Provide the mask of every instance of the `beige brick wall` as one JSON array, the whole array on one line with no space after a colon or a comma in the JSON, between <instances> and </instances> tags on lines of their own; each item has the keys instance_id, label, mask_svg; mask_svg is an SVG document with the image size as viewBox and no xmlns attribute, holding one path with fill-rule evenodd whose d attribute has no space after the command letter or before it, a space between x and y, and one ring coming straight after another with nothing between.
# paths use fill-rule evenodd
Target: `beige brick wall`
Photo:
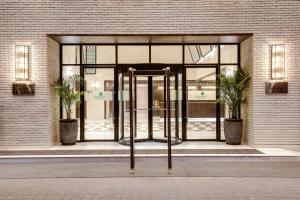
<instances>
[{"instance_id":1,"label":"beige brick wall","mask_svg":"<svg viewBox=\"0 0 300 200\"><path fill-rule=\"evenodd\" d=\"M59 55L60 51L59 47L60 47L59 43L58 43L52 39L48 38L48 44L47 48L48 54L48 75L49 87L48 89L49 95L47 98L49 109L47 109L47 117L48 117L47 121L49 124L50 129L49 130L49 139L50 143L57 143L59 140L59 134L58 136L59 130L60 108L60 101L58 95L57 96L54 90L53 92L53 84L59 80L60 70L60 59Z\"/></svg>"},{"instance_id":2,"label":"beige brick wall","mask_svg":"<svg viewBox=\"0 0 300 200\"><path fill-rule=\"evenodd\" d=\"M252 129L253 119L253 114L252 112L253 108L253 104L250 102L253 102L253 81L251 80L248 87L245 92L246 100L246 101L241 107L241 115L243 119L243 143L249 144L253 144L254 140L253 136L254 136ZM252 50L253 50L252 42L253 44L252 37L251 37L241 43L240 46L240 56L241 58L240 63L241 67L245 72L250 74L251 77L253 77L253 54Z\"/></svg>"},{"instance_id":3,"label":"beige brick wall","mask_svg":"<svg viewBox=\"0 0 300 200\"><path fill-rule=\"evenodd\" d=\"M0 146L16 145L21 146L44 146L56 141L57 122L56 109L57 101L49 87L49 83L56 78L56 70L52 67L57 65L54 59L50 61L48 54L57 54L50 51L49 46L57 50L57 45L47 40L47 34L171 34L242 33L253 33L253 50L252 87L250 93L251 102L248 102L248 120L246 124L248 139L253 145L295 145L300 144L300 69L299 65L300 39L300 1L290 0L211 0L204 1L186 0L146 0L142 1L130 0L106 0L100 1L88 0L84 1L80 0L47 0L0 0L0 7ZM11 95L11 84L14 79L15 58L14 45L24 43L32 45L32 79L36 84L36 95L31 97L15 96ZM286 43L286 72L289 83L289 95L266 95L264 91L265 81L270 78L269 45L275 43ZM55 98L55 103L51 102Z\"/></svg>"}]
</instances>

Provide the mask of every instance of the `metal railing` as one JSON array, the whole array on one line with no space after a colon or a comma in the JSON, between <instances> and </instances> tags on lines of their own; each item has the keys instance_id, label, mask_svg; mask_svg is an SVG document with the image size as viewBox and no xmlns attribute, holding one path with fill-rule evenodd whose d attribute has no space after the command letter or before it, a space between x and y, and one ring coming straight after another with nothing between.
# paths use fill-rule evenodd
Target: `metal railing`
<instances>
[{"instance_id":1,"label":"metal railing","mask_svg":"<svg viewBox=\"0 0 300 200\"><path fill-rule=\"evenodd\" d=\"M136 132L135 123L136 123L135 119L135 115L134 108L135 110L134 100L135 102L134 96L134 92L133 81L134 76L138 76L140 74L135 74L135 69L131 68L130 67L128 72L129 82L129 105L130 133L130 172L132 175L135 171L135 138ZM172 164L171 135L171 115L170 94L170 69L171 68L167 67L162 70L162 74L166 79L165 83L166 93L166 107L165 105L166 110L167 126L166 125L167 139L167 144L168 148L167 151L168 157L168 173L171 174L172 172ZM157 75L157 71L156 73L153 75Z\"/></svg>"}]
</instances>

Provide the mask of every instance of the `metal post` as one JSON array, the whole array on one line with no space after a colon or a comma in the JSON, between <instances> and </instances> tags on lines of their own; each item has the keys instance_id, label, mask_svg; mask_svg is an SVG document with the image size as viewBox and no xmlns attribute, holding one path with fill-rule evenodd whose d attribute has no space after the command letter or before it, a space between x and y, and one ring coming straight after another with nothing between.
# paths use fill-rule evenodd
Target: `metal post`
<instances>
[{"instance_id":1,"label":"metal post","mask_svg":"<svg viewBox=\"0 0 300 200\"><path fill-rule=\"evenodd\" d=\"M135 133L134 133L135 128L133 123L134 117L134 109L133 111L134 106L133 91L133 69L131 68L129 68L129 100L130 106L129 104L130 114L130 173L133 174L134 172L135 163L134 152L134 143Z\"/></svg>"},{"instance_id":2,"label":"metal post","mask_svg":"<svg viewBox=\"0 0 300 200\"><path fill-rule=\"evenodd\" d=\"M164 70L166 70L166 83L167 95L166 93L167 101L167 107L166 105L167 111L167 135L168 153L168 173L171 174L172 172L172 166L171 149L171 115L170 98L170 68L168 67Z\"/></svg>"}]
</instances>

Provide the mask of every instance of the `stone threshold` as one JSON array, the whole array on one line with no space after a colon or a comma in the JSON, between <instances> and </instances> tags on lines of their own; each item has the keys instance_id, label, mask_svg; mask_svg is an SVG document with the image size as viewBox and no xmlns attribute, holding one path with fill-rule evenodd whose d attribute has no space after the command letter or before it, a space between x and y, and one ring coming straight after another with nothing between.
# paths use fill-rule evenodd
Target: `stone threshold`
<instances>
[{"instance_id":1,"label":"stone threshold","mask_svg":"<svg viewBox=\"0 0 300 200\"><path fill-rule=\"evenodd\" d=\"M0 156L26 156L30 155L34 156L45 155L51 156L50 155L56 156L54 155L78 155L76 156L83 155L129 155L129 149L119 149L113 150L103 149L101 150L8 150L0 151ZM262 152L256 149L172 149L172 154L175 155L187 155L187 154L191 155L222 154L226 154L224 155L231 154L263 154ZM162 155L167 154L167 149L136 149L135 152L136 155Z\"/></svg>"}]
</instances>

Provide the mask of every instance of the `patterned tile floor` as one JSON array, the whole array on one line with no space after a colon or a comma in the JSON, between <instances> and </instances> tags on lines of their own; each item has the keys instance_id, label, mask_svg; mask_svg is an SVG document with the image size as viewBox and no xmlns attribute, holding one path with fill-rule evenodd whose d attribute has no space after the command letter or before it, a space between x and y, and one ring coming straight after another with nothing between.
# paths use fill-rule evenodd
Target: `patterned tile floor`
<instances>
[{"instance_id":1,"label":"patterned tile floor","mask_svg":"<svg viewBox=\"0 0 300 200\"><path fill-rule=\"evenodd\" d=\"M85 130L88 132L113 132L114 128L113 123L110 121L89 121L91 122L86 122L85 126ZM188 132L197 131L215 131L216 126L214 122L200 122L194 121L188 123L187 130ZM139 132L148 131L148 122L139 122L137 125L137 131ZM162 131L162 133L164 129L164 125L163 122L154 122L153 125L153 131ZM129 131L129 122L124 122L124 127L125 131ZM176 129L175 128L175 121L171 123L172 130Z\"/></svg>"},{"instance_id":2,"label":"patterned tile floor","mask_svg":"<svg viewBox=\"0 0 300 200\"><path fill-rule=\"evenodd\" d=\"M90 140L113 139L114 135L114 125L110 119L106 121L86 121L85 126L85 139ZM187 129L188 139L216 139L216 126L215 121L203 120L192 120L188 122ZM163 132L164 134L164 125L163 121L158 119L154 119L153 124L153 137L163 139L164 137ZM148 123L146 120L142 121L140 120L137 124L137 138L143 139L148 137ZM129 122L124 122L124 128L125 136L129 136ZM175 134L175 123L173 120L171 123L171 130L173 137Z\"/></svg>"}]
</instances>

